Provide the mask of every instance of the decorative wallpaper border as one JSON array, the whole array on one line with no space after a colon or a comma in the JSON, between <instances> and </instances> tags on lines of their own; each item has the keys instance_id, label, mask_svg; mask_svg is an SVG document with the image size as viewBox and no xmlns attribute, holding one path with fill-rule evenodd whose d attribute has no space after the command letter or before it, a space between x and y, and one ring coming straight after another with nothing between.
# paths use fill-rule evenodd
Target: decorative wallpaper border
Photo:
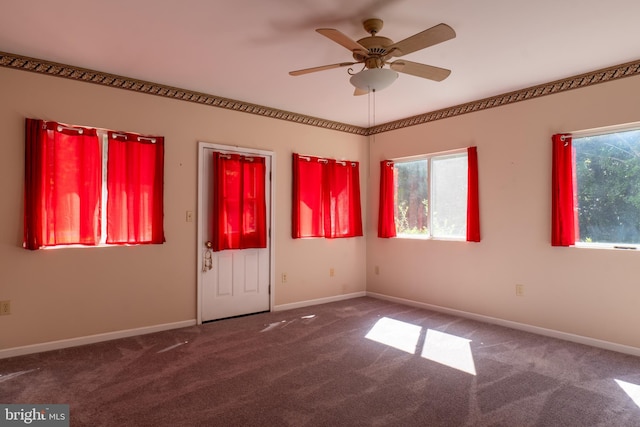
<instances>
[{"instance_id":1,"label":"decorative wallpaper border","mask_svg":"<svg viewBox=\"0 0 640 427\"><path fill-rule=\"evenodd\" d=\"M433 121L500 106L562 92L635 75L640 75L640 60L639 60L607 68L523 89L451 107L375 126L366 130L368 135L380 133Z\"/></svg>"},{"instance_id":2,"label":"decorative wallpaper border","mask_svg":"<svg viewBox=\"0 0 640 427\"><path fill-rule=\"evenodd\" d=\"M8 53L0 52L0 66L87 82L175 99L187 101L238 111L334 130L362 135L367 135L367 129L360 127L268 107L174 87L77 67Z\"/></svg>"},{"instance_id":3,"label":"decorative wallpaper border","mask_svg":"<svg viewBox=\"0 0 640 427\"><path fill-rule=\"evenodd\" d=\"M378 125L370 128L366 128L328 120L207 94L96 71L8 53L0 52L0 66L55 76L150 94L264 116L338 131L366 136L478 111L553 94L635 75L640 75L640 60L614 66L583 74L479 100Z\"/></svg>"}]
</instances>

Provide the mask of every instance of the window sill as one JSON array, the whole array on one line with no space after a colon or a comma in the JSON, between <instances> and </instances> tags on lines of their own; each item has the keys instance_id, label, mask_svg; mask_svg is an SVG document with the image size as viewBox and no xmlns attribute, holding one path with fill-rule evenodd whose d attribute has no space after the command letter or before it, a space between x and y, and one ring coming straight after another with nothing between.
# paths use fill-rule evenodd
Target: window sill
<instances>
[{"instance_id":1,"label":"window sill","mask_svg":"<svg viewBox=\"0 0 640 427\"><path fill-rule=\"evenodd\" d=\"M574 245L574 247L582 249L597 249L625 251L634 251L640 249L640 245L628 244L621 244L599 243L587 243L579 242Z\"/></svg>"},{"instance_id":2,"label":"window sill","mask_svg":"<svg viewBox=\"0 0 640 427\"><path fill-rule=\"evenodd\" d=\"M437 237L420 235L412 234L399 234L395 237L398 239L415 240L422 240L445 241L466 242L466 238L460 237Z\"/></svg>"},{"instance_id":3,"label":"window sill","mask_svg":"<svg viewBox=\"0 0 640 427\"><path fill-rule=\"evenodd\" d=\"M152 245L156 245L161 243L156 244L148 242L143 242L139 243L132 243L112 244L102 243L94 245L70 244L64 244L48 246L43 246L37 250L51 250L74 249L92 249L101 248L124 247L130 247Z\"/></svg>"}]
</instances>

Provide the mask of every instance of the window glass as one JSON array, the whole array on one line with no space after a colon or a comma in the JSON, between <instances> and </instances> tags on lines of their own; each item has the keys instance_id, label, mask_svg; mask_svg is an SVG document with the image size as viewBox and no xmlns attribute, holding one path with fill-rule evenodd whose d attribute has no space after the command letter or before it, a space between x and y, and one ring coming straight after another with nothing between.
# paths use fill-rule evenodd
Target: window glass
<instances>
[{"instance_id":1,"label":"window glass","mask_svg":"<svg viewBox=\"0 0 640 427\"><path fill-rule=\"evenodd\" d=\"M428 207L428 167L429 163L427 159L421 160L395 163L395 194L396 198L395 205L395 214L396 228L398 235L405 234L421 235L428 236L429 232Z\"/></svg>"},{"instance_id":2,"label":"window glass","mask_svg":"<svg viewBox=\"0 0 640 427\"><path fill-rule=\"evenodd\" d=\"M577 213L579 228L579 241L585 243L640 244L640 129L605 134L573 138L577 191Z\"/></svg>"},{"instance_id":3,"label":"window glass","mask_svg":"<svg viewBox=\"0 0 640 427\"><path fill-rule=\"evenodd\" d=\"M432 220L432 233L434 237L465 237L466 233L467 177L468 164L466 155L434 157L432 161Z\"/></svg>"},{"instance_id":4,"label":"window glass","mask_svg":"<svg viewBox=\"0 0 640 427\"><path fill-rule=\"evenodd\" d=\"M464 239L466 235L467 173L468 164L466 152L461 153L442 155L431 155L417 160L403 161L396 160L394 164L395 178L395 216L396 228L398 237L424 237Z\"/></svg>"}]
</instances>

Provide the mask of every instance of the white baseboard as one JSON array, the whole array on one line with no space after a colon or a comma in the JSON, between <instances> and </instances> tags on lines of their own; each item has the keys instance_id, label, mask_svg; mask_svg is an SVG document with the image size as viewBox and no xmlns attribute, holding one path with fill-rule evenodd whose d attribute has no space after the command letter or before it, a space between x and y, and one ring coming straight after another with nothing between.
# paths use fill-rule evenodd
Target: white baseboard
<instances>
[{"instance_id":1,"label":"white baseboard","mask_svg":"<svg viewBox=\"0 0 640 427\"><path fill-rule=\"evenodd\" d=\"M193 320L157 325L93 335L56 341L42 343L25 346L6 349L0 349L0 359L55 350L123 338L185 327L196 325L198 321ZM366 296L365 290L360 292L352 293L317 299L273 306L271 311L280 311L310 306Z\"/></svg>"},{"instance_id":2,"label":"white baseboard","mask_svg":"<svg viewBox=\"0 0 640 427\"><path fill-rule=\"evenodd\" d=\"M592 338L526 324L492 317L434 305L372 292L366 292L367 296L410 306L421 308L488 323L559 339L626 354L636 356L640 356L640 348L615 343Z\"/></svg>"},{"instance_id":3,"label":"white baseboard","mask_svg":"<svg viewBox=\"0 0 640 427\"><path fill-rule=\"evenodd\" d=\"M196 325L196 319L150 326L87 336L62 340L48 342L0 350L0 359L42 352L89 344L134 336L141 335L186 327Z\"/></svg>"},{"instance_id":4,"label":"white baseboard","mask_svg":"<svg viewBox=\"0 0 640 427\"><path fill-rule=\"evenodd\" d=\"M305 307L327 303L345 300L360 297L366 296L366 292L364 291L346 294L345 294L322 298L302 301L300 302L277 305L272 307L272 311L281 311Z\"/></svg>"},{"instance_id":5,"label":"white baseboard","mask_svg":"<svg viewBox=\"0 0 640 427\"><path fill-rule=\"evenodd\" d=\"M506 327L586 345L640 357L640 348L610 342L521 323L434 305L372 292L361 291L353 293L273 306L271 311L281 311L367 296L410 306L421 308ZM0 350L0 359L66 348L111 340L181 328L196 325L196 319L184 321L157 325L74 338Z\"/></svg>"}]
</instances>

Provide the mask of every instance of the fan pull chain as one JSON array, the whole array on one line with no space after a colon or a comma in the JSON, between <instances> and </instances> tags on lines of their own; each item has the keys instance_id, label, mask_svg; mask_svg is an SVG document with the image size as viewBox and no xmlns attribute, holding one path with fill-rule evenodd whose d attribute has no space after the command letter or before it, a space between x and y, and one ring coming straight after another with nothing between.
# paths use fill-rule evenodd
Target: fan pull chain
<instances>
[{"instance_id":1,"label":"fan pull chain","mask_svg":"<svg viewBox=\"0 0 640 427\"><path fill-rule=\"evenodd\" d=\"M376 120L376 102L375 89L368 91L368 126L369 132L375 126ZM375 131L370 136L370 143L375 143Z\"/></svg>"},{"instance_id":2,"label":"fan pull chain","mask_svg":"<svg viewBox=\"0 0 640 427\"><path fill-rule=\"evenodd\" d=\"M373 91L373 122L372 126L375 126L376 122L376 92L374 88Z\"/></svg>"},{"instance_id":3,"label":"fan pull chain","mask_svg":"<svg viewBox=\"0 0 640 427\"><path fill-rule=\"evenodd\" d=\"M371 92L370 90L367 94L368 108L368 128L371 128L371 119L372 121L371 112Z\"/></svg>"}]
</instances>

